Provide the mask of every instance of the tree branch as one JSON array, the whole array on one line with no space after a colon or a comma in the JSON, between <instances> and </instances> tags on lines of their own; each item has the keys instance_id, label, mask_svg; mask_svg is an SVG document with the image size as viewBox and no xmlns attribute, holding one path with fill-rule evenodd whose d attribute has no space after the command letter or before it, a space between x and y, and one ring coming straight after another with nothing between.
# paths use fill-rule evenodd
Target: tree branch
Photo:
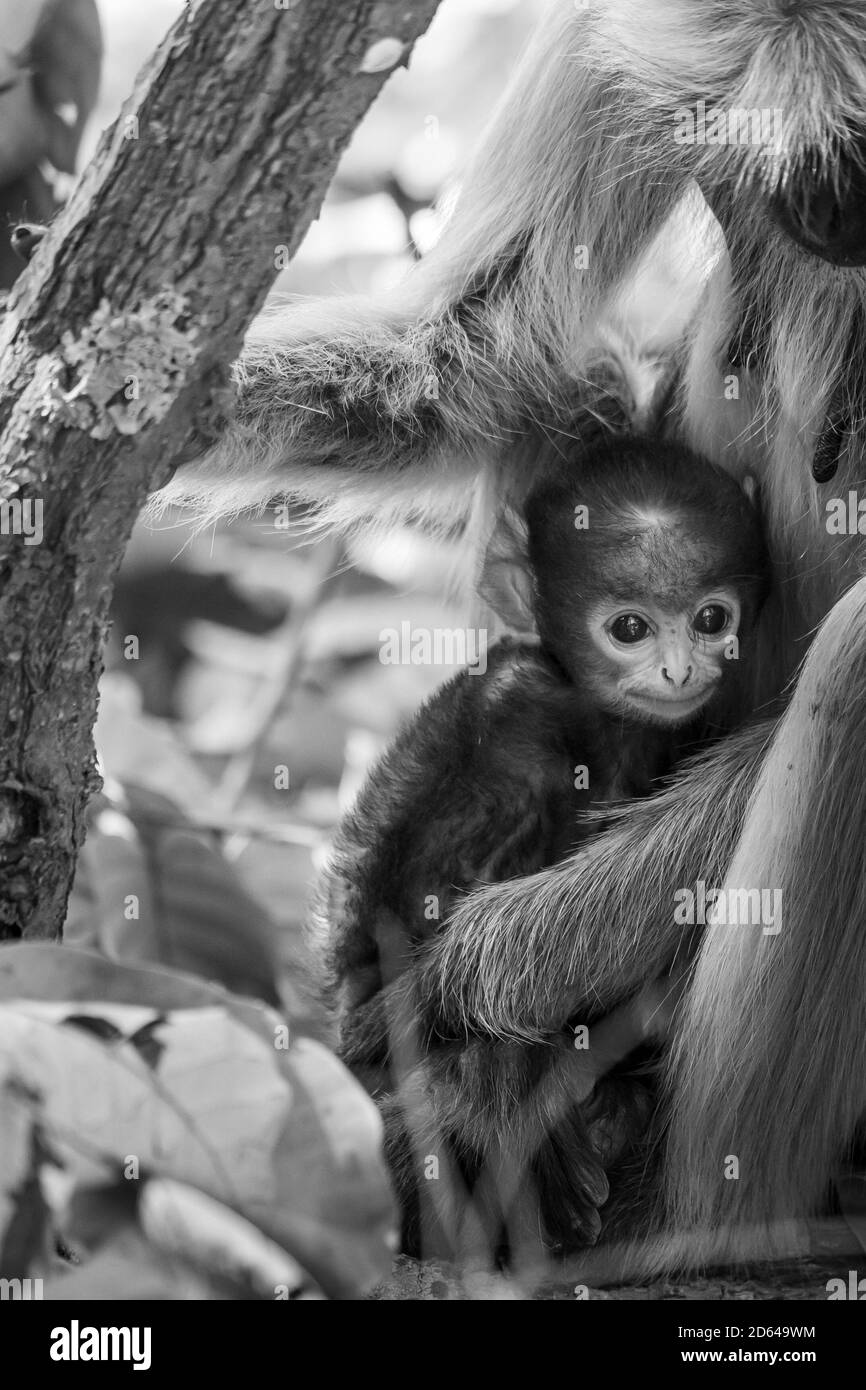
<instances>
[{"instance_id":1,"label":"tree branch","mask_svg":"<svg viewBox=\"0 0 866 1390\"><path fill-rule=\"evenodd\" d=\"M393 67L404 61L438 6L431 0L200 0L190 4L140 77L133 95L10 298L0 340L0 937L54 937L59 933L83 828L85 800L97 784L91 740L111 584L146 493L161 484L196 420L215 409L214 386L274 279L277 247L294 252L320 206L342 150Z\"/></svg>"}]
</instances>

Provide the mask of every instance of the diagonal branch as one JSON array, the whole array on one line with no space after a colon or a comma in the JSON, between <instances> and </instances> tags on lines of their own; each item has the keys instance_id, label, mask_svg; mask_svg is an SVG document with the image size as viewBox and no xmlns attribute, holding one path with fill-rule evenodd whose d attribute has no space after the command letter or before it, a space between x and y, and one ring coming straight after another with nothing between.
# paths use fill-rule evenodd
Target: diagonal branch
<instances>
[{"instance_id":1,"label":"diagonal branch","mask_svg":"<svg viewBox=\"0 0 866 1390\"><path fill-rule=\"evenodd\" d=\"M438 6L434 0L200 0L190 3L139 79L136 90L12 295L0 332L0 936L54 937L59 932L83 827L85 800L96 784L91 733L111 585L136 516L149 490L160 485L196 422L218 408L216 385L275 277L277 248L294 251L321 204L341 152L392 68L403 62Z\"/></svg>"}]
</instances>

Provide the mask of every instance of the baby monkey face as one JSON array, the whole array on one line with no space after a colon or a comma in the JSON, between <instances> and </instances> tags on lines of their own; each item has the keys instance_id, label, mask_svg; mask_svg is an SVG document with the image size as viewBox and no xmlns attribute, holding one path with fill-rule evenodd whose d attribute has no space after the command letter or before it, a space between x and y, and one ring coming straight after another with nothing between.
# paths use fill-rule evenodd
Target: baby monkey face
<instances>
[{"instance_id":1,"label":"baby monkey face","mask_svg":"<svg viewBox=\"0 0 866 1390\"><path fill-rule=\"evenodd\" d=\"M742 609L735 590L722 586L692 597L685 607L667 607L645 594L630 601L606 601L595 606L588 619L589 637L601 661L595 664L598 696L607 711L634 715L642 721L668 725L680 724L695 717L718 692L738 651L734 639L739 631Z\"/></svg>"}]
</instances>

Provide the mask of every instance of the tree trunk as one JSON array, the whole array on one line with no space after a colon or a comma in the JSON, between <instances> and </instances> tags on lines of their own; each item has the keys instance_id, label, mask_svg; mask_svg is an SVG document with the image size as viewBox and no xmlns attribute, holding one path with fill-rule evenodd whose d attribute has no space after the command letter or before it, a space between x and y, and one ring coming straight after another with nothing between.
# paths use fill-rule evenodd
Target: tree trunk
<instances>
[{"instance_id":1,"label":"tree trunk","mask_svg":"<svg viewBox=\"0 0 866 1390\"><path fill-rule=\"evenodd\" d=\"M59 934L83 829L85 800L97 784L91 740L111 584L134 521L148 492L161 485L195 422L215 409L215 385L274 278L277 247L294 251L320 206L340 154L392 68L404 62L439 0L201 0L187 8L143 73L117 124L105 134L74 195L13 292L0 332L0 937L53 938Z\"/></svg>"}]
</instances>

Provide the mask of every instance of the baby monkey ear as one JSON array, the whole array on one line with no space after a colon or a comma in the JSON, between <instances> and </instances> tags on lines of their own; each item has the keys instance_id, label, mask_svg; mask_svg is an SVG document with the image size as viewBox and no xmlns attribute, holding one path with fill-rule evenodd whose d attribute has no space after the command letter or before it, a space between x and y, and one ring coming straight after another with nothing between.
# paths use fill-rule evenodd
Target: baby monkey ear
<instances>
[{"instance_id":1,"label":"baby monkey ear","mask_svg":"<svg viewBox=\"0 0 866 1390\"><path fill-rule=\"evenodd\" d=\"M525 520L514 508L506 507L499 515L484 557L478 585L478 593L511 630L517 633L536 635L536 626L534 612L534 583L528 555L528 533Z\"/></svg>"}]
</instances>

